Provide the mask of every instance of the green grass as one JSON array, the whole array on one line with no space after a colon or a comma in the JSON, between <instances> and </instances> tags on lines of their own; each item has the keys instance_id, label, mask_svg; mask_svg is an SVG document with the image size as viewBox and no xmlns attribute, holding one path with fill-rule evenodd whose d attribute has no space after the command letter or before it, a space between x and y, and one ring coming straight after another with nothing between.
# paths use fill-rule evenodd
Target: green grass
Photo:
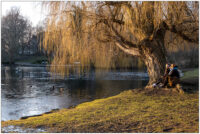
<instances>
[{"instance_id":1,"label":"green grass","mask_svg":"<svg viewBox=\"0 0 200 134\"><path fill-rule=\"evenodd\" d=\"M199 69L197 68L195 69L194 70L185 72L183 77L180 79L189 79L193 77L199 77Z\"/></svg>"},{"instance_id":2,"label":"green grass","mask_svg":"<svg viewBox=\"0 0 200 134\"><path fill-rule=\"evenodd\" d=\"M123 92L118 95L111 97L103 99L98 99L91 102L83 103L74 108L70 109L62 109L56 112L49 114L44 114L38 117L32 117L27 119L21 120L8 121L2 122L2 127L10 125L14 125L21 126L27 128L38 128L42 127L46 128L50 132L178 132L198 132L199 120L199 100L198 93L188 94L186 93L181 95L179 94L175 94L157 95L159 94L150 95L140 92L133 92L133 90L129 90Z\"/></svg>"}]
</instances>

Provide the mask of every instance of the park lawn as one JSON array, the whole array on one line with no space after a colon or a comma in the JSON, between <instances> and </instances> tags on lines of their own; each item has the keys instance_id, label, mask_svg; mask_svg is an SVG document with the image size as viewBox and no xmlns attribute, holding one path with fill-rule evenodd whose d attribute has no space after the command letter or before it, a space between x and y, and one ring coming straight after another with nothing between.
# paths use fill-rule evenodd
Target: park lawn
<instances>
[{"instance_id":1,"label":"park lawn","mask_svg":"<svg viewBox=\"0 0 200 134\"><path fill-rule=\"evenodd\" d=\"M183 79L189 79L195 77L199 77L199 70L200 69L196 68L190 71L185 72L183 77L181 79L185 80Z\"/></svg>"},{"instance_id":2,"label":"park lawn","mask_svg":"<svg viewBox=\"0 0 200 134\"><path fill-rule=\"evenodd\" d=\"M172 132L176 133L181 132L188 132L192 133L194 132L199 133L199 99L198 92L189 94L189 93L180 94L171 92L151 94L147 93L135 89L131 90L125 91L115 96L102 99L98 99L90 102L83 103L79 105L74 108L68 109L62 109L56 112L36 117L30 117L30 118L21 120L5 121L2 122L2 127L10 125L14 125L21 126L25 128L45 128L49 132L130 132Z\"/></svg>"},{"instance_id":3,"label":"park lawn","mask_svg":"<svg viewBox=\"0 0 200 134\"><path fill-rule=\"evenodd\" d=\"M196 69L193 69L189 71L184 72L184 76L182 77L181 78L181 82L186 84L197 85L199 84L199 68L194 68Z\"/></svg>"}]
</instances>

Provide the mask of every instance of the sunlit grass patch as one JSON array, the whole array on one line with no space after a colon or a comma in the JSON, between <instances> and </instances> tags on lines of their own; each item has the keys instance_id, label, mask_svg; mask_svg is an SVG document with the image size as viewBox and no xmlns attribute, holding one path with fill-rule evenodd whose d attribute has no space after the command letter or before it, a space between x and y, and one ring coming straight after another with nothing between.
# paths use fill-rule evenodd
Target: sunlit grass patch
<instances>
[{"instance_id":1,"label":"sunlit grass patch","mask_svg":"<svg viewBox=\"0 0 200 134\"><path fill-rule=\"evenodd\" d=\"M194 70L185 72L183 77L180 79L188 79L192 77L199 77L199 69L197 68L195 69Z\"/></svg>"}]
</instances>

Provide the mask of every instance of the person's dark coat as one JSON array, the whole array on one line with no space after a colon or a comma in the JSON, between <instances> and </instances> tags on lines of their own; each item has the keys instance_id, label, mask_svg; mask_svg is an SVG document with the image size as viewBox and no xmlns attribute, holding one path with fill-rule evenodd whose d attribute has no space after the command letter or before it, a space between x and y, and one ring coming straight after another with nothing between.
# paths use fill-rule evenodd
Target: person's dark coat
<instances>
[{"instance_id":1,"label":"person's dark coat","mask_svg":"<svg viewBox=\"0 0 200 134\"><path fill-rule=\"evenodd\" d=\"M178 67L176 65L169 73L170 78L171 77L175 77L180 78L180 73L179 75Z\"/></svg>"}]
</instances>

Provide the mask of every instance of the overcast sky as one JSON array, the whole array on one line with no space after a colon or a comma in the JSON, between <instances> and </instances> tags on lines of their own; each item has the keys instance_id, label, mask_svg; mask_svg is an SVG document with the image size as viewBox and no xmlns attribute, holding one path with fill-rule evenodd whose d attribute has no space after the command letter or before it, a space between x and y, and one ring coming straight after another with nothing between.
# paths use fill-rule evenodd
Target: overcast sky
<instances>
[{"instance_id":1,"label":"overcast sky","mask_svg":"<svg viewBox=\"0 0 200 134\"><path fill-rule=\"evenodd\" d=\"M3 16L7 14L6 13L12 8L10 7L19 7L22 15L29 18L30 21L32 22L33 26L36 26L40 20L41 22L45 17L45 12L41 10L41 2L2 2L2 14Z\"/></svg>"}]
</instances>

